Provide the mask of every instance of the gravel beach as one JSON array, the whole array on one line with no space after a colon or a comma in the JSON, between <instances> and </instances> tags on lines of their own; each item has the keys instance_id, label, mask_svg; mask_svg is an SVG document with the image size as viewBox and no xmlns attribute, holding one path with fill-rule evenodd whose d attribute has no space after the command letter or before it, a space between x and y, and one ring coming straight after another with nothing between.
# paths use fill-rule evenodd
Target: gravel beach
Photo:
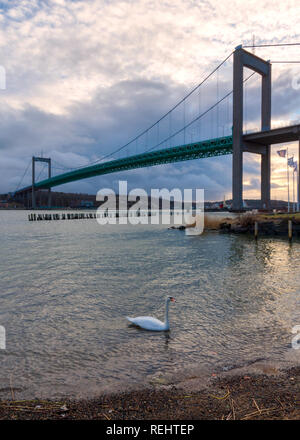
<instances>
[{"instance_id":1,"label":"gravel beach","mask_svg":"<svg viewBox=\"0 0 300 440\"><path fill-rule=\"evenodd\" d=\"M85 419L120 420L235 420L300 419L300 367L294 367L287 370L279 371L270 371L266 374L231 374L220 377L213 377L205 388L192 391L184 382L178 385L164 386L114 394L106 394L90 400L76 400L62 399L58 401L52 400L0 400L0 420L50 420L73 419L81 420Z\"/></svg>"}]
</instances>

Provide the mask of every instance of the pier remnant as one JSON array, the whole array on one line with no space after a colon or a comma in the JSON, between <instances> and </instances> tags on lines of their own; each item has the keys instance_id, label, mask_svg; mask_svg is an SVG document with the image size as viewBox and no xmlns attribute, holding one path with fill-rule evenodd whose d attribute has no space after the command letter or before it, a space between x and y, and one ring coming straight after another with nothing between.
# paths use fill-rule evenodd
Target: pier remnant
<instances>
[{"instance_id":1,"label":"pier remnant","mask_svg":"<svg viewBox=\"0 0 300 440\"><path fill-rule=\"evenodd\" d=\"M254 228L254 234L256 241L258 237L258 223L259 222L255 221Z\"/></svg>"},{"instance_id":2,"label":"pier remnant","mask_svg":"<svg viewBox=\"0 0 300 440\"><path fill-rule=\"evenodd\" d=\"M289 241L292 241L292 220L288 220L288 235Z\"/></svg>"}]
</instances>

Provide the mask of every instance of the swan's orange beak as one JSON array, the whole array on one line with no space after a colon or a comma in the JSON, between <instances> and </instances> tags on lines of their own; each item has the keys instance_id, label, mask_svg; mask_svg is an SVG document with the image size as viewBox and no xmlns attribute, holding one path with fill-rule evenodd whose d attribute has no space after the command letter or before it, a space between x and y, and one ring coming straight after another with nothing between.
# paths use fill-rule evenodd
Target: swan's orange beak
<instances>
[{"instance_id":1,"label":"swan's orange beak","mask_svg":"<svg viewBox=\"0 0 300 440\"><path fill-rule=\"evenodd\" d=\"M175 302L176 302L175 298L173 296L172 298L171 296L170 301Z\"/></svg>"}]
</instances>

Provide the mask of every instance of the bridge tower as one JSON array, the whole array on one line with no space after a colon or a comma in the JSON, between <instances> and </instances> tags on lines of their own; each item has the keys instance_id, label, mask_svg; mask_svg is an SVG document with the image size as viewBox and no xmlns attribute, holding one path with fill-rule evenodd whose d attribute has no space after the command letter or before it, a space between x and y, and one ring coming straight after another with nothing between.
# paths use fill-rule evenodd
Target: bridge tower
<instances>
[{"instance_id":1,"label":"bridge tower","mask_svg":"<svg viewBox=\"0 0 300 440\"><path fill-rule=\"evenodd\" d=\"M36 205L35 188L35 162L46 162L48 165L48 178L51 178L51 158L35 157L34 155L32 158L32 209L36 209ZM51 205L51 188L49 188L48 191L48 206L50 209Z\"/></svg>"},{"instance_id":2,"label":"bridge tower","mask_svg":"<svg viewBox=\"0 0 300 440\"><path fill-rule=\"evenodd\" d=\"M232 176L232 184L233 210L241 210L243 207L243 152L249 152L261 155L261 206L265 208L270 208L270 145L264 145L244 142L243 139L243 74L244 66L260 74L262 79L261 94L261 131L268 130L271 128L271 63L262 59L238 46L234 51L233 72L233 153Z\"/></svg>"}]
</instances>

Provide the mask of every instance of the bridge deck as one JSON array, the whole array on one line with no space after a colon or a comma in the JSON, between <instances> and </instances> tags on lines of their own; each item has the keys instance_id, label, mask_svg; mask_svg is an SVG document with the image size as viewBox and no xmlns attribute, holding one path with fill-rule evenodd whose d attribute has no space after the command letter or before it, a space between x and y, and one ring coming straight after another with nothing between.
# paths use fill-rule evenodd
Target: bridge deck
<instances>
[{"instance_id":1,"label":"bridge deck","mask_svg":"<svg viewBox=\"0 0 300 440\"><path fill-rule=\"evenodd\" d=\"M265 145L269 145L288 142L298 141L300 138L300 125L299 124L295 125L289 126L257 132L249 134L243 136L243 140L247 142L252 142L258 144Z\"/></svg>"},{"instance_id":2,"label":"bridge deck","mask_svg":"<svg viewBox=\"0 0 300 440\"><path fill-rule=\"evenodd\" d=\"M45 189L71 182L100 175L162 164L171 163L195 159L224 155L232 153L232 136L217 138L155 151L140 154L120 159L117 159L81 168L46 179L35 184L35 189ZM242 137L245 142L252 150L251 144L253 144L253 152L257 147L257 152L261 152L259 145L270 145L280 143L296 141L300 140L300 124L290 126L247 134ZM19 194L24 192L31 191L32 187L28 186L17 191Z\"/></svg>"},{"instance_id":3,"label":"bridge deck","mask_svg":"<svg viewBox=\"0 0 300 440\"><path fill-rule=\"evenodd\" d=\"M100 163L96 165L84 167L46 179L35 184L35 189L46 189L70 182L105 174L123 171L133 169L151 166L208 157L224 155L232 153L232 136L228 136L174 147L153 151ZM17 191L17 193L31 191L31 186L27 187Z\"/></svg>"}]
</instances>

